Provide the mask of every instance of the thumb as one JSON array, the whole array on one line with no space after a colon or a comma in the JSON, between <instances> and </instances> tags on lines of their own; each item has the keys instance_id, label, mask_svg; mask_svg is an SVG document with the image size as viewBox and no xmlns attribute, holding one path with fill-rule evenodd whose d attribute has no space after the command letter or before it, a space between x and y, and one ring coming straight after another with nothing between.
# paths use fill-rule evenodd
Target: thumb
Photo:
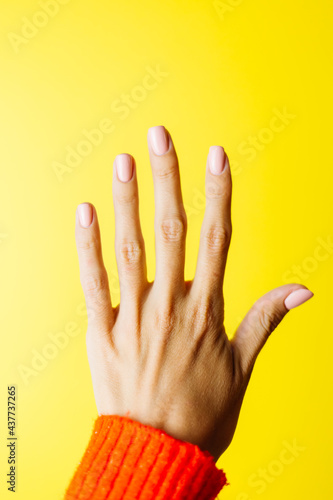
<instances>
[{"instance_id":1,"label":"thumb","mask_svg":"<svg viewBox=\"0 0 333 500\"><path fill-rule=\"evenodd\" d=\"M270 335L282 320L289 310L302 304L312 297L313 293L304 286L297 284L287 284L274 289L266 294L256 301L239 326L231 342L234 350L235 358L239 362L242 373L247 373L251 370L258 355Z\"/></svg>"}]
</instances>

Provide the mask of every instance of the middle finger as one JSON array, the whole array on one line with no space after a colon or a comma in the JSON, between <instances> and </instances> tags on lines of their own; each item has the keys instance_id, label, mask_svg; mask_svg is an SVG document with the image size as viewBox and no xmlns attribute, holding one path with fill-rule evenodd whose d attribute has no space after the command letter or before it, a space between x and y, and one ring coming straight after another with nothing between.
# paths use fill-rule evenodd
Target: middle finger
<instances>
[{"instance_id":1,"label":"middle finger","mask_svg":"<svg viewBox=\"0 0 333 500\"><path fill-rule=\"evenodd\" d=\"M177 289L184 290L185 243L187 228L187 220L182 198L178 159L169 133L162 125L148 129L148 140L150 159L153 174L155 207L155 242L156 268L154 285L160 291L169 291Z\"/></svg>"}]
</instances>

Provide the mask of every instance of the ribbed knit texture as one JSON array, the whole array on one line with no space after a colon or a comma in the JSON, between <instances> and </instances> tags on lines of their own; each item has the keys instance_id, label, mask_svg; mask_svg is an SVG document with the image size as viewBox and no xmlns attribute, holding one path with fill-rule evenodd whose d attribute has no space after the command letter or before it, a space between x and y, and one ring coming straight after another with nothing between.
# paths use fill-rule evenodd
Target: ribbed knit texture
<instances>
[{"instance_id":1,"label":"ribbed knit texture","mask_svg":"<svg viewBox=\"0 0 333 500\"><path fill-rule=\"evenodd\" d=\"M76 470L63 500L181 500L213 500L227 482L224 472L216 467L213 457L208 451L202 451L198 446L173 438L163 431L127 418L114 415L100 415L95 421L91 439L81 461Z\"/></svg>"}]
</instances>

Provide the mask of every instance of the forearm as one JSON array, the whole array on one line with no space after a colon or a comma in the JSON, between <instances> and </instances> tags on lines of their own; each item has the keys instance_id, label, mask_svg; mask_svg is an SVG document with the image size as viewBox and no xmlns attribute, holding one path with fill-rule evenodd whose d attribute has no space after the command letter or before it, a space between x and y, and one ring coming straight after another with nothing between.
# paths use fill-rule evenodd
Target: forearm
<instances>
[{"instance_id":1,"label":"forearm","mask_svg":"<svg viewBox=\"0 0 333 500\"><path fill-rule=\"evenodd\" d=\"M64 500L72 500L76 499L85 500L125 500L140 499L144 500L187 499L213 500L227 482L224 472L216 467L213 457L206 451L202 451L198 446L175 439L162 431L127 418L115 415L103 416L96 418L89 444L65 494Z\"/></svg>"}]
</instances>

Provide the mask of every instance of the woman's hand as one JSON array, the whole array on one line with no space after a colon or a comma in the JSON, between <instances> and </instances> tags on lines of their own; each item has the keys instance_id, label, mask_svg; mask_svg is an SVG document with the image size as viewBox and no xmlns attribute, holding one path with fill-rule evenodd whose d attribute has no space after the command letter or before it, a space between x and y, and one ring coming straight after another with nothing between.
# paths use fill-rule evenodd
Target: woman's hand
<instances>
[{"instance_id":1,"label":"woman's hand","mask_svg":"<svg viewBox=\"0 0 333 500\"><path fill-rule=\"evenodd\" d=\"M185 246L187 221L183 204L177 155L169 133L160 125L149 130L148 141L155 191L155 231L156 273L154 282L148 282L144 242L139 221L139 201L135 162L131 155L121 154L115 158L113 180L113 196L116 221L115 248L119 278L121 300L117 307L112 307L106 269L103 262L99 228L95 208L86 202L78 207L76 221L76 238L80 267L80 275L88 312L87 349L98 413L124 416L162 430L174 437L197 445L212 454L216 461L232 440L245 391L257 356L270 334L289 310L312 297L312 292L298 284L287 284L271 291L257 301L246 316L231 341L227 337L224 326L223 278L231 235L231 197L232 185L229 161L222 147L213 145L209 151L206 170L206 207L201 233L196 271L193 281L184 281Z\"/></svg>"}]
</instances>

